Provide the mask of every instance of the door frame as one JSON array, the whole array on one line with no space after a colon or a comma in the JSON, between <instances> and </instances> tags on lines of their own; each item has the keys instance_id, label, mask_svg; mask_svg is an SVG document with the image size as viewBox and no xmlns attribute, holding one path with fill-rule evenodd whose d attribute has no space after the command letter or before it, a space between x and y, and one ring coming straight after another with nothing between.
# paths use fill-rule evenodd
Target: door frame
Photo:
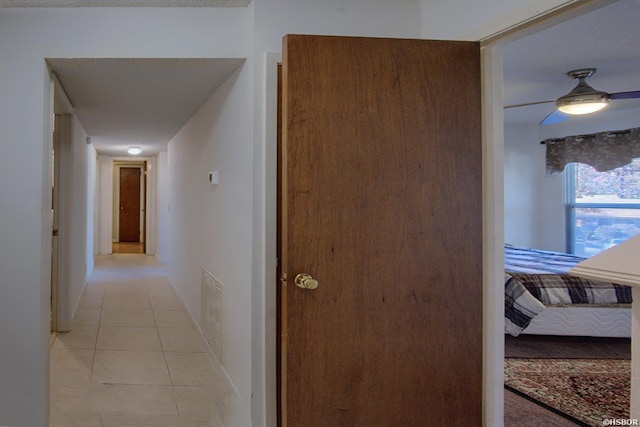
<instances>
[{"instance_id":1,"label":"door frame","mask_svg":"<svg viewBox=\"0 0 640 427\"><path fill-rule=\"evenodd\" d=\"M55 161L57 165L57 176L52 177L57 186L55 195L57 203L55 217L57 232L56 242L52 245L52 265L51 269L52 279L51 288L54 313L54 331L59 332L69 331L71 327L72 311L70 307L70 273L69 268L71 260L70 245L71 202L73 133L73 107L56 76L52 74L54 120L57 127L57 148Z\"/></svg>"},{"instance_id":2,"label":"door frame","mask_svg":"<svg viewBox=\"0 0 640 427\"><path fill-rule=\"evenodd\" d=\"M51 220L51 257L50 312L50 331L53 338L58 330L58 310L59 256L59 233L60 183L60 147L61 127L59 123L61 115L55 113L53 119L52 146L53 148L52 153L52 197Z\"/></svg>"},{"instance_id":3,"label":"door frame","mask_svg":"<svg viewBox=\"0 0 640 427\"><path fill-rule=\"evenodd\" d=\"M502 46L551 26L610 4L613 0L574 0L548 10L541 10L539 3L527 9L513 22L514 14L464 39L481 42L483 131L483 226L484 270L483 285L484 295L483 342L483 405L485 425L501 426L504 422L504 294L503 286L504 202L504 143ZM277 414L276 303L277 257L276 253L277 195L277 65L282 62L282 52L267 52L265 56L266 87L265 92L265 210L265 286L264 291L264 353L256 353L256 357L264 354L264 413L267 426L277 426Z\"/></svg>"},{"instance_id":4,"label":"door frame","mask_svg":"<svg viewBox=\"0 0 640 427\"><path fill-rule=\"evenodd\" d=\"M136 168L141 171L140 184L140 201L139 224L140 229L139 238L139 242L143 244L143 247L146 247L146 204L146 173L147 167L146 160L142 159L140 161L136 160L122 161L114 161L113 172L114 170L113 193L113 242L120 241L119 234L120 224L118 208L120 201L120 183L118 178L122 167L131 168Z\"/></svg>"},{"instance_id":5,"label":"door frame","mask_svg":"<svg viewBox=\"0 0 640 427\"><path fill-rule=\"evenodd\" d=\"M496 23L494 27L478 37L482 47L483 121L483 162L484 246L484 347L484 425L502 426L504 422L504 258L504 139L503 64L502 47L509 43L612 3L612 0L575 0L555 9L540 11L532 8L527 11L529 15L522 15L522 20L514 24L504 21Z\"/></svg>"}]
</instances>

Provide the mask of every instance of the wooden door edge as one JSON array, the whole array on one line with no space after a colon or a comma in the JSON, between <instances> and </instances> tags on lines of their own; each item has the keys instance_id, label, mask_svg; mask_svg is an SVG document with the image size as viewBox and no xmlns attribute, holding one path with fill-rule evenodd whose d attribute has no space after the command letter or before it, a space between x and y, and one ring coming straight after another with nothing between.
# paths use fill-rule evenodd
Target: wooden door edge
<instances>
[{"instance_id":1,"label":"wooden door edge","mask_svg":"<svg viewBox=\"0 0 640 427\"><path fill-rule=\"evenodd\" d=\"M277 250L278 256L278 292L280 313L278 313L279 319L278 343L277 348L277 358L279 362L279 371L277 398L278 403L277 414L277 423L279 427L287 427L287 413L286 400L287 390L286 386L287 348L287 291L288 254L287 247L287 205L288 201L287 190L287 166L284 160L287 156L286 138L287 134L286 118L287 110L285 99L287 92L284 84L286 76L285 55L282 62L278 67L278 133L277 148L278 210L277 216L279 229L277 238L279 246ZM283 52L286 52L286 36L283 40Z\"/></svg>"}]
</instances>

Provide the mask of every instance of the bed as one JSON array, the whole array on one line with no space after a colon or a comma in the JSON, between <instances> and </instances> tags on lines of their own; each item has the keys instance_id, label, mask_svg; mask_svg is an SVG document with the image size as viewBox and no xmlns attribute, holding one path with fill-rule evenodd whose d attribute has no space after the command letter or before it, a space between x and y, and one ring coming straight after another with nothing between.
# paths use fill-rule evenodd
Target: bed
<instances>
[{"instance_id":1,"label":"bed","mask_svg":"<svg viewBox=\"0 0 640 427\"><path fill-rule=\"evenodd\" d=\"M567 274L570 269L584 259L573 255L555 252L505 245L505 332L513 336L521 334L610 337L631 337L631 288L626 286L580 278Z\"/></svg>"}]
</instances>

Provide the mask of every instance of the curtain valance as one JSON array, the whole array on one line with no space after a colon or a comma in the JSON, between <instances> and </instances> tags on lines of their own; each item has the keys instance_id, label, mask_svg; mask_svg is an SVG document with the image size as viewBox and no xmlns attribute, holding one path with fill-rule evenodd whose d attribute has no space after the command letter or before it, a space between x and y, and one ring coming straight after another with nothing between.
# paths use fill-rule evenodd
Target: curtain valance
<instances>
[{"instance_id":1,"label":"curtain valance","mask_svg":"<svg viewBox=\"0 0 640 427\"><path fill-rule=\"evenodd\" d=\"M587 135L579 135L553 139L548 139L541 142L546 145L546 173L550 174L564 171L565 164L576 162L586 164L601 172L611 170L623 166L640 157L640 127L624 130L603 132Z\"/></svg>"}]
</instances>

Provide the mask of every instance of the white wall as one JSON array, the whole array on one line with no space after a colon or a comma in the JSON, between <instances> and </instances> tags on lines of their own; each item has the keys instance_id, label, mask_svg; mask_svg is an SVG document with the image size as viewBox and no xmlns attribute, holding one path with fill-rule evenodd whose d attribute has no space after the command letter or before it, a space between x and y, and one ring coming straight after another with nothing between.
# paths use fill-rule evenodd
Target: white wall
<instances>
[{"instance_id":1,"label":"white wall","mask_svg":"<svg viewBox=\"0 0 640 427\"><path fill-rule=\"evenodd\" d=\"M2 152L0 159L0 215L2 222L0 229L0 334L3 342L0 352L2 382L0 384L0 425L23 425L44 426L47 419L49 310L48 305L50 277L50 242L51 184L51 109L45 108L44 98L49 96L49 78L44 62L23 57L20 68L5 58L0 72L0 91L3 95L0 110L0 121ZM17 44L6 46L15 33L6 33L11 27L3 15L0 19L0 56L7 58L22 57ZM28 80L30 85L15 83Z\"/></svg>"},{"instance_id":2,"label":"white wall","mask_svg":"<svg viewBox=\"0 0 640 427\"><path fill-rule=\"evenodd\" d=\"M244 112L251 111L253 86L251 65L247 63L239 68L170 142L168 154L169 196L169 236L172 243L168 257L170 279L176 290L197 322L201 320L201 270L206 268L223 286L224 303L222 325L222 366L232 383L231 420L225 420L231 425L250 425L251 373L251 288L253 176L246 162L253 157L252 128L245 125L252 120ZM212 185L208 179L208 173L215 170L219 171L219 185Z\"/></svg>"},{"instance_id":3,"label":"white wall","mask_svg":"<svg viewBox=\"0 0 640 427\"><path fill-rule=\"evenodd\" d=\"M312 0L262 0L255 2L256 18L255 26L256 34L256 52L259 57L266 52L281 52L282 37L287 34L349 35L354 36L395 37L420 37L420 0L404 0L400 2L392 0L354 0L350 1L338 0L327 0L320 2Z\"/></svg>"},{"instance_id":4,"label":"white wall","mask_svg":"<svg viewBox=\"0 0 640 427\"><path fill-rule=\"evenodd\" d=\"M86 144L87 135L77 117L73 116L73 129L72 166L69 171L72 178L71 193L72 207L70 218L70 224L72 228L69 233L70 241L69 298L71 314L70 319L72 319L77 307L82 292L87 283L88 275L92 271L93 257L90 250L93 246L93 224L92 220L93 194L93 181L90 181L92 166L88 161L88 157L94 157L94 150L92 146Z\"/></svg>"},{"instance_id":5,"label":"white wall","mask_svg":"<svg viewBox=\"0 0 640 427\"><path fill-rule=\"evenodd\" d=\"M96 228L96 232L95 237L97 241L98 254L106 255L112 253L112 232L113 204L113 193L112 188L113 184L113 160L110 156L99 155L97 159L96 184L97 190L96 197L97 201L95 214Z\"/></svg>"},{"instance_id":6,"label":"white wall","mask_svg":"<svg viewBox=\"0 0 640 427\"><path fill-rule=\"evenodd\" d=\"M158 217L157 206L159 194L157 176L157 155L146 159L146 167L147 171L145 191L146 205L144 215L144 221L146 221L146 234L143 238L145 242L145 253L151 256L157 254L157 247ZM140 202L144 204L145 201Z\"/></svg>"},{"instance_id":7,"label":"white wall","mask_svg":"<svg viewBox=\"0 0 640 427\"><path fill-rule=\"evenodd\" d=\"M97 171L97 154L93 145L88 145L86 152L87 177L86 186L86 206L84 206L86 210L86 245L85 249L86 265L86 277L88 278L92 272L94 267L95 241L96 230L95 221L96 195Z\"/></svg>"},{"instance_id":8,"label":"white wall","mask_svg":"<svg viewBox=\"0 0 640 427\"><path fill-rule=\"evenodd\" d=\"M538 126L511 125L505 127L504 168L505 194L505 242L515 245L562 252L566 250L564 226L564 174L545 175L545 146L540 144L540 130Z\"/></svg>"},{"instance_id":9,"label":"white wall","mask_svg":"<svg viewBox=\"0 0 640 427\"><path fill-rule=\"evenodd\" d=\"M534 198L537 177L545 173L538 161L538 152L540 148L535 144L538 137L537 125L532 128L525 126L505 126L504 168L505 206L505 239L507 243L531 248L536 235L536 210L537 204Z\"/></svg>"},{"instance_id":10,"label":"white wall","mask_svg":"<svg viewBox=\"0 0 640 427\"><path fill-rule=\"evenodd\" d=\"M245 56L251 43L250 15L248 9L128 8L4 9L0 9L0 55L3 59L0 69L0 121L2 153L0 157L0 219L0 335L4 341L0 353L2 380L0 384L0 425L14 425L40 427L47 425L48 411L48 361L50 257L51 155L51 105L50 80L44 61L45 57L102 57L147 58L232 57ZM245 126L251 127L251 114L249 110ZM74 209L86 210L86 206L74 206Z\"/></svg>"},{"instance_id":11,"label":"white wall","mask_svg":"<svg viewBox=\"0 0 640 427\"><path fill-rule=\"evenodd\" d=\"M170 243L169 236L169 221L168 217L169 209L169 181L167 167L167 151L162 151L157 155L156 173L158 185L157 186L157 213L156 217L157 225L157 251L156 255L158 262L166 264L169 260Z\"/></svg>"}]
</instances>

